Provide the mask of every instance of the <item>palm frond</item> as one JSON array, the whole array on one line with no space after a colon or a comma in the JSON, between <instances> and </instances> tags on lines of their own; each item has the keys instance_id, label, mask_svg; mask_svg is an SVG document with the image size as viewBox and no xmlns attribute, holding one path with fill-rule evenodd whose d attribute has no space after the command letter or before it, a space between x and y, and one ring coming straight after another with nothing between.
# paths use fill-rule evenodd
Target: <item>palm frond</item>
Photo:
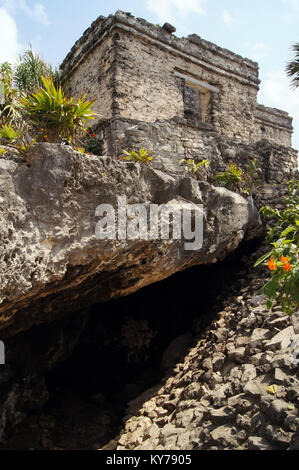
<instances>
[{"instance_id":1,"label":"palm frond","mask_svg":"<svg viewBox=\"0 0 299 470\"><path fill-rule=\"evenodd\" d=\"M293 79L292 80L291 84L293 88L295 88L299 87L299 43L295 43L292 48L295 53L295 57L292 61L287 64L286 68L286 72L289 78Z\"/></svg>"}]
</instances>

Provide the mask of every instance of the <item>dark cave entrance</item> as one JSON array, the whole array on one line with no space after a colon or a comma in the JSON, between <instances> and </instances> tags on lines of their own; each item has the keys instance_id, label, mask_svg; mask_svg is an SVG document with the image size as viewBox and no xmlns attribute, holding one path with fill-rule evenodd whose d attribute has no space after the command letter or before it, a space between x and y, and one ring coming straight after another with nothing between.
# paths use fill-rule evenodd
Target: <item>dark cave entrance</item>
<instances>
[{"instance_id":1,"label":"dark cave entrance","mask_svg":"<svg viewBox=\"0 0 299 470\"><path fill-rule=\"evenodd\" d=\"M223 306L224 301L232 294L240 291L246 279L246 260L259 244L259 239L244 244L222 262L214 265L198 266L179 273L161 282L148 286L129 296L91 307L85 314L88 319L81 328L79 339L66 360L55 365L53 369L46 373L45 380L50 398L42 410L34 411L13 433L4 448L65 449L115 448L115 439L122 427L123 419L127 414L127 404L148 389L162 382L173 372L177 364L182 362L188 350L199 336L203 334ZM47 334L47 326L36 327L36 334L41 330L43 335Z\"/></svg>"}]
</instances>

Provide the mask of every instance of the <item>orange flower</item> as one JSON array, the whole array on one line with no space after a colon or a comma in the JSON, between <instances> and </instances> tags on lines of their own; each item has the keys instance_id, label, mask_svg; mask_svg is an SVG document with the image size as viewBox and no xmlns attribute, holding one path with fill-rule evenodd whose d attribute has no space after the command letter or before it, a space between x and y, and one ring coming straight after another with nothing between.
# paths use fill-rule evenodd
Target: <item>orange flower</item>
<instances>
[{"instance_id":1,"label":"orange flower","mask_svg":"<svg viewBox=\"0 0 299 470\"><path fill-rule=\"evenodd\" d=\"M291 264L288 262L284 264L283 269L286 271L290 271L291 269Z\"/></svg>"},{"instance_id":2,"label":"orange flower","mask_svg":"<svg viewBox=\"0 0 299 470\"><path fill-rule=\"evenodd\" d=\"M96 134L94 132L92 135L93 138L96 138Z\"/></svg>"},{"instance_id":3,"label":"orange flower","mask_svg":"<svg viewBox=\"0 0 299 470\"><path fill-rule=\"evenodd\" d=\"M289 261L289 259L287 257L281 256L281 262L286 263L290 262Z\"/></svg>"},{"instance_id":4,"label":"orange flower","mask_svg":"<svg viewBox=\"0 0 299 470\"><path fill-rule=\"evenodd\" d=\"M268 266L271 271L273 271L277 270L277 266L274 259L273 258L268 262Z\"/></svg>"}]
</instances>

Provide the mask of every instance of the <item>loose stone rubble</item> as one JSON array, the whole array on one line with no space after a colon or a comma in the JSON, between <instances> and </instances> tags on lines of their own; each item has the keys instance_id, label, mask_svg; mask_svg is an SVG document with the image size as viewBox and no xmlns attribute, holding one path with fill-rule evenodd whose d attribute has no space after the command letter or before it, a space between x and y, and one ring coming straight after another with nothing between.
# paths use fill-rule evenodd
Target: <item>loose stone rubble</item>
<instances>
[{"instance_id":1,"label":"loose stone rubble","mask_svg":"<svg viewBox=\"0 0 299 470\"><path fill-rule=\"evenodd\" d=\"M271 313L267 309L265 296L259 293L265 280L252 269L250 275L243 281L244 287L227 299L225 308L220 312L210 328L203 333L186 357L184 363L177 364L163 386L146 391L141 397L129 403L124 428L118 440L118 450L202 450L247 449L254 450L299 449L298 387L299 341L299 314L290 318L284 314L279 306L275 306ZM247 261L253 263L253 257Z\"/></svg>"}]
</instances>

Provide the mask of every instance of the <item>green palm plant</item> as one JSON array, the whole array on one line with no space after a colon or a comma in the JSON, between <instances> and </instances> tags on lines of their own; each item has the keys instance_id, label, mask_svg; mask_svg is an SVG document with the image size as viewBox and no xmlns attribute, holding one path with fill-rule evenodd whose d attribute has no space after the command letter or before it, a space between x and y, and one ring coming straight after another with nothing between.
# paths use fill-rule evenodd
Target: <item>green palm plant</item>
<instances>
[{"instance_id":1,"label":"green palm plant","mask_svg":"<svg viewBox=\"0 0 299 470\"><path fill-rule=\"evenodd\" d=\"M0 139L5 143L9 143L17 141L22 135L23 133L21 129L19 128L15 128L9 124L4 124L0 129Z\"/></svg>"},{"instance_id":2,"label":"green palm plant","mask_svg":"<svg viewBox=\"0 0 299 470\"><path fill-rule=\"evenodd\" d=\"M33 52L32 49L28 49L19 59L19 62L16 67L14 73L14 80L16 87L19 91L27 94L36 92L40 88L43 86L42 77L46 77L51 78L57 87L60 83L60 72L55 69L53 70L52 66L43 61L39 55L39 54Z\"/></svg>"},{"instance_id":3,"label":"green palm plant","mask_svg":"<svg viewBox=\"0 0 299 470\"><path fill-rule=\"evenodd\" d=\"M87 100L85 95L77 100L66 97L60 85L56 87L51 78L42 77L43 88L41 88L36 92L20 98L21 105L24 116L36 130L38 134L45 136L47 141L51 143L61 143L63 139L73 139L85 131L85 127L88 121L93 119L97 116L91 109L94 102Z\"/></svg>"},{"instance_id":4,"label":"green palm plant","mask_svg":"<svg viewBox=\"0 0 299 470\"><path fill-rule=\"evenodd\" d=\"M18 92L14 86L14 79L12 66L7 62L5 62L0 65L0 81L2 85L3 97L3 101L0 105L0 126L6 123L11 124L16 123L20 118L20 107L18 99Z\"/></svg>"},{"instance_id":5,"label":"green palm plant","mask_svg":"<svg viewBox=\"0 0 299 470\"><path fill-rule=\"evenodd\" d=\"M120 156L121 160L125 160L138 162L145 163L150 163L154 158L151 151L149 151L143 147L137 151L133 150L128 151L124 150L122 150L124 154L121 158Z\"/></svg>"},{"instance_id":6,"label":"green palm plant","mask_svg":"<svg viewBox=\"0 0 299 470\"><path fill-rule=\"evenodd\" d=\"M197 173L207 169L209 166L210 165L208 161L207 160L203 160L196 163L194 159L190 158L192 159L183 159L179 162L181 165L184 164L189 172L193 173Z\"/></svg>"},{"instance_id":7,"label":"green palm plant","mask_svg":"<svg viewBox=\"0 0 299 470\"><path fill-rule=\"evenodd\" d=\"M6 147L11 148L18 151L26 162L27 153L28 154L32 146L35 144L36 140L30 137L27 126L24 124L18 127L14 127L9 124L4 124L0 129L0 144L4 144ZM6 152L1 152L2 149L0 149L0 154L5 154Z\"/></svg>"},{"instance_id":8,"label":"green palm plant","mask_svg":"<svg viewBox=\"0 0 299 470\"><path fill-rule=\"evenodd\" d=\"M293 88L295 88L299 87L299 43L295 43L292 48L295 53L295 58L287 64L286 70L288 77L292 78L292 84Z\"/></svg>"}]
</instances>

